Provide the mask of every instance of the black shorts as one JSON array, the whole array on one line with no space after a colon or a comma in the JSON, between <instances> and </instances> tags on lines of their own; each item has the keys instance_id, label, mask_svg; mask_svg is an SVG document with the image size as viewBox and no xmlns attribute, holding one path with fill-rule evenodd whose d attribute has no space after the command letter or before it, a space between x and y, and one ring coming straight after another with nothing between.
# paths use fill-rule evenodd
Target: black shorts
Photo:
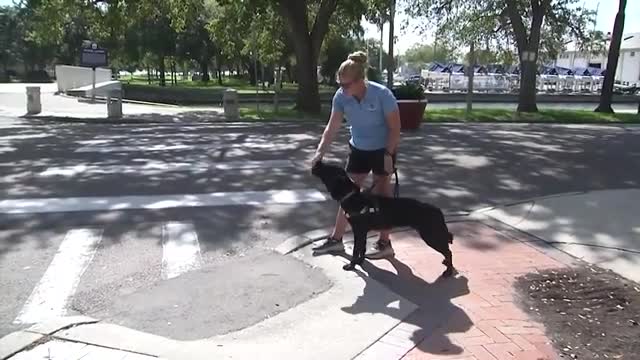
<instances>
[{"instance_id":1,"label":"black shorts","mask_svg":"<svg viewBox=\"0 0 640 360\"><path fill-rule=\"evenodd\" d=\"M377 150L372 150L370 151L358 149L349 144L350 149L350 153L347 161L346 170L348 173L359 174L367 174L372 171L376 175L388 175L384 167L385 148ZM393 159L394 165L396 160L394 154Z\"/></svg>"}]
</instances>

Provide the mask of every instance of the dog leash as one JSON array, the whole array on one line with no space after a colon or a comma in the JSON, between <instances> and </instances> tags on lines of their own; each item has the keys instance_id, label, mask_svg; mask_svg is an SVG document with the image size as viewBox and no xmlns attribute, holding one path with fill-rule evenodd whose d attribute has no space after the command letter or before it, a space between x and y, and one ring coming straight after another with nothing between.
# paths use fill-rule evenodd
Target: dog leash
<instances>
[{"instance_id":1,"label":"dog leash","mask_svg":"<svg viewBox=\"0 0 640 360\"><path fill-rule=\"evenodd\" d=\"M394 198L399 198L400 196L400 187L398 173L397 169L395 166L395 161L393 162L394 170L393 174L395 178L394 193ZM365 190L365 192L369 193L373 192L372 191L375 187L377 183L374 180L371 185L368 189Z\"/></svg>"}]
</instances>

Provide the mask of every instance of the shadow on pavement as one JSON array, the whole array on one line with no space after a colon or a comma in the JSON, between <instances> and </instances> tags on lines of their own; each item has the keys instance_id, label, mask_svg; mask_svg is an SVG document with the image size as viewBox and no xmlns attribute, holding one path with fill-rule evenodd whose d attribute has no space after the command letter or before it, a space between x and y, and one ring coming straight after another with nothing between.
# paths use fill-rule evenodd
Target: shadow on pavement
<instances>
[{"instance_id":1,"label":"shadow on pavement","mask_svg":"<svg viewBox=\"0 0 640 360\"><path fill-rule=\"evenodd\" d=\"M363 269L366 273L359 272L368 286L372 278L386 285L395 294L399 295L399 306L376 308L371 308L368 304L375 304L375 301L368 301L369 294L366 285L362 295L349 307L341 308L346 312L352 314L380 312L386 314L404 322L420 327L412 335L411 339L417 348L427 353L451 356L462 353L463 349L452 343L447 335L451 333L464 333L472 327L473 323L463 309L453 304L450 299L469 294L468 279L460 275L450 278L438 278L435 282L430 283L415 275L409 266L395 258L387 259L398 274L377 267L369 262L364 262ZM405 318L401 315L405 313L397 310L407 306L405 299L418 306L417 310ZM447 332L443 331L440 326L447 320Z\"/></svg>"}]
</instances>

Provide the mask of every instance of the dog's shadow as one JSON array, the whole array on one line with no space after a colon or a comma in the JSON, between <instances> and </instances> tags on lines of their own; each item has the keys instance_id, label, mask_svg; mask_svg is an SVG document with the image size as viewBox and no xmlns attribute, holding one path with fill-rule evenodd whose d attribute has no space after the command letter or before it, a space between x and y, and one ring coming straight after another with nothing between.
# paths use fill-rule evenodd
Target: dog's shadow
<instances>
[{"instance_id":1,"label":"dog's shadow","mask_svg":"<svg viewBox=\"0 0 640 360\"><path fill-rule=\"evenodd\" d=\"M365 261L362 267L364 272L357 270L358 274L364 278L366 283L363 293L351 306L341 308L346 312L351 314L368 313L383 313L410 324L415 325L418 329L413 332L411 339L418 349L426 353L441 355L454 355L463 353L462 348L452 343L448 334L467 332L474 324L464 310L451 302L453 298L469 294L468 279L460 274L446 278L440 277L434 282L430 283L415 275L410 267L395 258L387 259L397 273L376 267L371 263ZM379 293L372 291L373 280L380 282L389 288L394 295L392 299L384 300L388 303L382 307L378 297ZM418 309L414 311L407 317L403 308L408 305L405 299L417 305ZM400 301L398 306L388 306L393 302Z\"/></svg>"}]
</instances>

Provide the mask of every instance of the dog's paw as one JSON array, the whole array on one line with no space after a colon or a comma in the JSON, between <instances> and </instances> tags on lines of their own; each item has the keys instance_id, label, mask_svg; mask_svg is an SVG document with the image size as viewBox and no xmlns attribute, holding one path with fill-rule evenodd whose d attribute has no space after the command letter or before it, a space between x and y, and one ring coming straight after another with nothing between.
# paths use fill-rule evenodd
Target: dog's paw
<instances>
[{"instance_id":1,"label":"dog's paw","mask_svg":"<svg viewBox=\"0 0 640 360\"><path fill-rule=\"evenodd\" d=\"M453 267L449 267L442 273L442 277L450 277L454 275L455 273L455 269Z\"/></svg>"},{"instance_id":2,"label":"dog's paw","mask_svg":"<svg viewBox=\"0 0 640 360\"><path fill-rule=\"evenodd\" d=\"M347 264L343 266L343 270L347 271L351 271L355 270L356 266L356 264L352 263L348 263L350 264Z\"/></svg>"}]
</instances>

